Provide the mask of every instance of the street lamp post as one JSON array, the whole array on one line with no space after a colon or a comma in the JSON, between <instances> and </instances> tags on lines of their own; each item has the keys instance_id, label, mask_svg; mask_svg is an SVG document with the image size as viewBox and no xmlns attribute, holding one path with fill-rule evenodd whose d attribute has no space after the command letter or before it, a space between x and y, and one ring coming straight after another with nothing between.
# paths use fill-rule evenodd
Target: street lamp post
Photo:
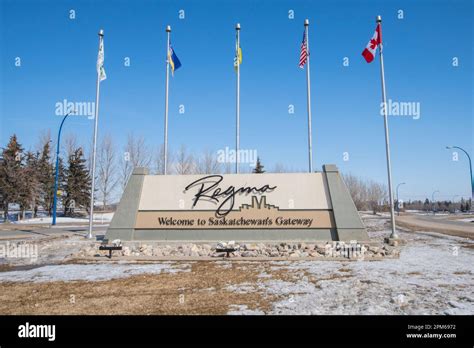
<instances>
[{"instance_id":1,"label":"street lamp post","mask_svg":"<svg viewBox=\"0 0 474 348\"><path fill-rule=\"evenodd\" d=\"M60 142L60 138L63 125L67 117L72 113L74 113L74 111L68 113L63 117L58 133L57 145L56 154L56 163L55 176L55 180L53 198L53 210L52 225L56 225L57 209L57 196L58 184L59 166L59 162Z\"/></svg>"},{"instance_id":2,"label":"street lamp post","mask_svg":"<svg viewBox=\"0 0 474 348\"><path fill-rule=\"evenodd\" d=\"M431 200L433 209L433 213L435 216L435 208L434 199L434 195L435 193L439 193L441 191L437 190L433 192L432 195L432 200Z\"/></svg>"},{"instance_id":3,"label":"street lamp post","mask_svg":"<svg viewBox=\"0 0 474 348\"><path fill-rule=\"evenodd\" d=\"M460 150L464 152L468 158L470 171L471 189L471 205L474 200L474 180L472 168L472 163L471 158L467 151L460 147L456 146L446 146L446 149L451 149L455 148ZM471 208L472 210L472 207Z\"/></svg>"},{"instance_id":4,"label":"street lamp post","mask_svg":"<svg viewBox=\"0 0 474 348\"><path fill-rule=\"evenodd\" d=\"M397 215L399 216L400 209L399 192L399 187L402 185L406 184L404 181L403 183L399 183L396 188L397 202Z\"/></svg>"}]
</instances>

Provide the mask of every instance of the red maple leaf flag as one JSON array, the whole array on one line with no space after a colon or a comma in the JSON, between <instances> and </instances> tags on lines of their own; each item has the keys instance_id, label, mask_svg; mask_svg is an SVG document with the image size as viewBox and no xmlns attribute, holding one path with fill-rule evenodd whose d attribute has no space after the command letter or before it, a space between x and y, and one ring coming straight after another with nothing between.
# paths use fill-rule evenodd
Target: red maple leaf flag
<instances>
[{"instance_id":1,"label":"red maple leaf flag","mask_svg":"<svg viewBox=\"0 0 474 348\"><path fill-rule=\"evenodd\" d=\"M382 41L381 34L381 30L380 23L378 23L375 32L373 36L362 53L363 56L367 62L368 63L372 62L375 56L378 45L380 45Z\"/></svg>"}]
</instances>

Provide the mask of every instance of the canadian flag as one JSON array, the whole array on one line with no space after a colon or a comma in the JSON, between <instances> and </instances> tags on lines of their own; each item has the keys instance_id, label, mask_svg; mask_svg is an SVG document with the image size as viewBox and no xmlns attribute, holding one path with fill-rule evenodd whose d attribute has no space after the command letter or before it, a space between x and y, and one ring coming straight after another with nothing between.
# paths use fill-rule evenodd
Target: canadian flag
<instances>
[{"instance_id":1,"label":"canadian flag","mask_svg":"<svg viewBox=\"0 0 474 348\"><path fill-rule=\"evenodd\" d=\"M367 62L368 63L372 62L375 56L378 45L380 45L382 41L381 34L381 26L378 22L375 32L373 36L362 53L363 56Z\"/></svg>"}]
</instances>

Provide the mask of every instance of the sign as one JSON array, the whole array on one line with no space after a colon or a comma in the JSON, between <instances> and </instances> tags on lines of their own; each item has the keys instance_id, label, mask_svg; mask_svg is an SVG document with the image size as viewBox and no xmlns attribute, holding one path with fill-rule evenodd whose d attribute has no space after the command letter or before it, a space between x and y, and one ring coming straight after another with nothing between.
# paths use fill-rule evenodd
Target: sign
<instances>
[{"instance_id":1,"label":"sign","mask_svg":"<svg viewBox=\"0 0 474 348\"><path fill-rule=\"evenodd\" d=\"M240 240L369 240L348 192L335 166L324 166L324 171L316 173L193 175L148 175L145 168L136 168L125 190L121 201L107 232L106 238L128 240L174 240L203 241Z\"/></svg>"}]
</instances>

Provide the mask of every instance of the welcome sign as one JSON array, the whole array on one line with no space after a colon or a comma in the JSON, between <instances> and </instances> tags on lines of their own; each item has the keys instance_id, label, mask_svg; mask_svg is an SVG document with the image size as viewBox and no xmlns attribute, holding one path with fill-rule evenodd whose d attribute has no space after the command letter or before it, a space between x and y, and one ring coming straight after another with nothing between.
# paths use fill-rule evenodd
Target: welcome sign
<instances>
[{"instance_id":1,"label":"welcome sign","mask_svg":"<svg viewBox=\"0 0 474 348\"><path fill-rule=\"evenodd\" d=\"M118 238L124 240L178 240L201 241L236 240L242 241L256 240L369 240L349 194L335 166L325 165L323 172L314 173L259 174L195 175L148 175L145 168L136 168L130 179L106 236L110 240Z\"/></svg>"}]
</instances>

